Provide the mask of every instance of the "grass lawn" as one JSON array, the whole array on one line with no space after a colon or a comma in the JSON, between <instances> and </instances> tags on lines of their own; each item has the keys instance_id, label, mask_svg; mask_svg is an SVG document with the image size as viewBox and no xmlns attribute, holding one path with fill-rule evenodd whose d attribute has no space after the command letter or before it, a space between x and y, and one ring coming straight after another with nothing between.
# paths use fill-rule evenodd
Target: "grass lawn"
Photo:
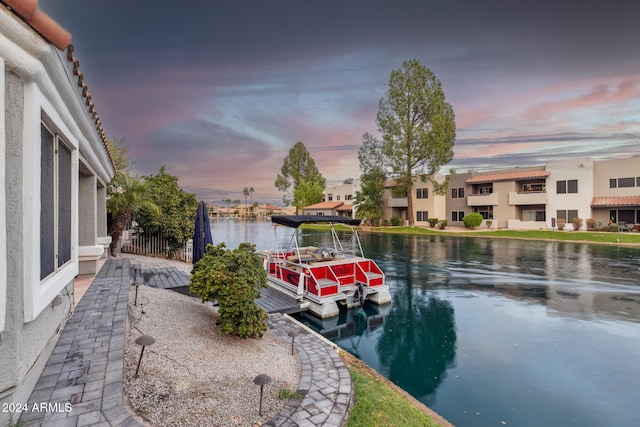
<instances>
[{"instance_id":1,"label":"grass lawn","mask_svg":"<svg viewBox=\"0 0 640 427\"><path fill-rule=\"evenodd\" d=\"M356 228L361 232L366 232L386 234L421 235L443 235L469 237L504 238L527 239L550 241L569 241L585 243L640 245L640 233L634 232L604 232L570 231L566 228L564 231L540 230L484 230L478 229L474 231L466 231L460 232L448 230L442 230L418 227L396 226L398 227L378 227ZM302 226L306 229L326 230L329 226L325 225L306 224ZM348 230L348 227L340 225L334 225L337 230Z\"/></svg>"},{"instance_id":2,"label":"grass lawn","mask_svg":"<svg viewBox=\"0 0 640 427\"><path fill-rule=\"evenodd\" d=\"M416 235L445 235L469 237L503 238L528 239L546 241L567 241L587 243L640 245L640 233L632 232L596 232L578 231L524 230L482 230L458 232L454 231L446 231L427 229L419 227L377 227L365 229L366 231L374 233Z\"/></svg>"},{"instance_id":3,"label":"grass lawn","mask_svg":"<svg viewBox=\"0 0 640 427\"><path fill-rule=\"evenodd\" d=\"M448 422L402 390L381 376L363 362L346 352L341 352L341 357L349 369L355 388L354 404L350 411L347 427L359 427L382 426L388 427L413 426L451 426Z\"/></svg>"}]
</instances>

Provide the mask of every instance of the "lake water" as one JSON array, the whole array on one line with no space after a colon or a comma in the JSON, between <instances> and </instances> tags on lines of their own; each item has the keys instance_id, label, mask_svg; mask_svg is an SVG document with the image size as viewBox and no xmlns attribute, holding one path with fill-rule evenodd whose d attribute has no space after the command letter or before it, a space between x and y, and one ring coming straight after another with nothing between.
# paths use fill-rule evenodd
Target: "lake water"
<instances>
[{"instance_id":1,"label":"lake water","mask_svg":"<svg viewBox=\"0 0 640 427\"><path fill-rule=\"evenodd\" d=\"M611 246L438 236L409 236L365 234L360 236L366 255L376 260L385 272L392 294L392 303L380 307L368 304L362 309L351 310L334 319L321 320L309 315L302 316L301 320L365 362L457 426L640 426L640 249ZM212 222L214 242L225 241L231 249L244 240L256 243L258 249L274 248L271 223L221 220ZM299 231L303 244L312 244L327 237L314 231Z\"/></svg>"}]
</instances>

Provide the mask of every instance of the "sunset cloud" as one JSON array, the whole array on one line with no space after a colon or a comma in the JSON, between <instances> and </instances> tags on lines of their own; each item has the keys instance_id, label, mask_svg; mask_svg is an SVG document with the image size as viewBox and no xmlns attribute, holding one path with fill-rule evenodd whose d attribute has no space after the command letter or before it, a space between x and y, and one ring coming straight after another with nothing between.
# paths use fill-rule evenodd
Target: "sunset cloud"
<instances>
[{"instance_id":1,"label":"sunset cloud","mask_svg":"<svg viewBox=\"0 0 640 427\"><path fill-rule=\"evenodd\" d=\"M139 175L156 173L161 166L180 178L179 184L202 200L241 199L244 186L255 187L254 201L277 203L281 198L273 184L288 150L298 141L304 142L321 172L331 184L359 176L357 153L364 133L378 134L375 119L379 102L387 90L390 72L408 59L417 58L437 75L456 114L457 132L454 161L444 168L475 169L541 164L552 159L572 155L611 157L640 153L640 29L635 18L640 15L640 4L622 1L575 6L546 0L533 3L481 2L462 0L431 5L419 0L400 0L392 5L386 2L215 2L195 0L186 7L163 1L147 2L58 0L38 5L71 32L92 97L108 135L125 138Z\"/></svg>"}]
</instances>

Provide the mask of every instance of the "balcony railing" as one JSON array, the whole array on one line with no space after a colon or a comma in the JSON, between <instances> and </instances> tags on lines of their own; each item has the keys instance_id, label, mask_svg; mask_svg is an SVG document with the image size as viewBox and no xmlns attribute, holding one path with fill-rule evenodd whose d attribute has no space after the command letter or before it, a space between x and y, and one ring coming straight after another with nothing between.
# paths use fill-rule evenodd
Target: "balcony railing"
<instances>
[{"instance_id":1,"label":"balcony railing","mask_svg":"<svg viewBox=\"0 0 640 427\"><path fill-rule=\"evenodd\" d=\"M509 205L547 205L547 192L509 192Z\"/></svg>"},{"instance_id":2,"label":"balcony railing","mask_svg":"<svg viewBox=\"0 0 640 427\"><path fill-rule=\"evenodd\" d=\"M498 193L489 193L485 194L473 194L467 196L467 206L494 206L498 205Z\"/></svg>"},{"instance_id":3,"label":"balcony railing","mask_svg":"<svg viewBox=\"0 0 640 427\"><path fill-rule=\"evenodd\" d=\"M408 199L405 197L399 198L389 197L387 200L387 206L390 207L395 208L399 208L408 207Z\"/></svg>"}]
</instances>

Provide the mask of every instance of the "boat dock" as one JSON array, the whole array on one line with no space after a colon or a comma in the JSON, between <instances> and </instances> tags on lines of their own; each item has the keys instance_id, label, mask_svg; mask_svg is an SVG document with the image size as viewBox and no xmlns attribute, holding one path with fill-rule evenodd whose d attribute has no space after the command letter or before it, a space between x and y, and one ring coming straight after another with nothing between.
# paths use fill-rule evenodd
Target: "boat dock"
<instances>
[{"instance_id":1,"label":"boat dock","mask_svg":"<svg viewBox=\"0 0 640 427\"><path fill-rule=\"evenodd\" d=\"M187 295L198 297L189 292L190 275L174 267L164 267L162 268L141 268L137 279L145 285L155 288L172 290ZM291 314L301 312L307 310L308 303L301 303L294 297L269 286L270 287L260 289L260 298L256 299L256 303L260 306L268 313L280 313ZM134 274L132 268L132 280L136 280L133 276Z\"/></svg>"}]
</instances>

